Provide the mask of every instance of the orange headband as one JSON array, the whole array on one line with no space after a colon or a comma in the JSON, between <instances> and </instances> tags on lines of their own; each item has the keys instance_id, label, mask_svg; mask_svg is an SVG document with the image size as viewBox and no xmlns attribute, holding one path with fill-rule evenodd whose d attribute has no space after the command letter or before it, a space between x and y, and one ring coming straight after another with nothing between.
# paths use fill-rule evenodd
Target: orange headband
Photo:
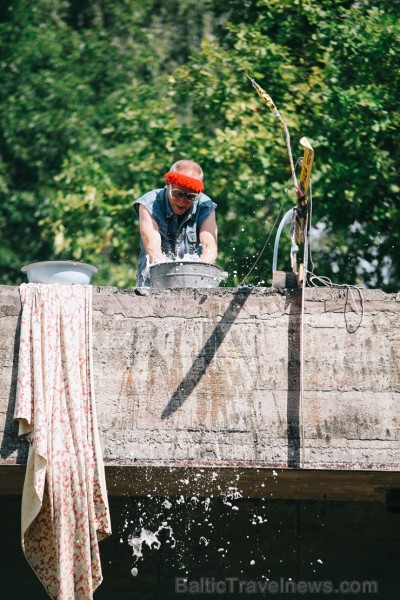
<instances>
[{"instance_id":1,"label":"orange headband","mask_svg":"<svg viewBox=\"0 0 400 600\"><path fill-rule=\"evenodd\" d=\"M188 176L181 173L169 171L166 175L165 179L167 183L178 185L189 189L196 193L204 192L204 187L203 182L199 179L193 178Z\"/></svg>"}]
</instances>

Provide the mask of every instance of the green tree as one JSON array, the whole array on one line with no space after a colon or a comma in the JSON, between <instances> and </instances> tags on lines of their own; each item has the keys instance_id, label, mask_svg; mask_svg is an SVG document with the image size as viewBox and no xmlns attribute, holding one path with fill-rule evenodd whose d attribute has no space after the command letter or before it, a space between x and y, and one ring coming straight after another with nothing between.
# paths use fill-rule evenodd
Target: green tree
<instances>
[{"instance_id":1,"label":"green tree","mask_svg":"<svg viewBox=\"0 0 400 600\"><path fill-rule=\"evenodd\" d=\"M0 58L2 64L0 154L0 217L3 282L18 282L18 267L28 260L63 257L90 260L103 267L98 282L124 286L133 285L139 239L132 208L134 199L147 190L162 185L164 174L173 160L190 156L201 163L206 175L206 191L217 201L220 236L219 263L231 273L226 285L237 285L251 268L276 220L295 203L283 128L254 92L245 74L255 78L272 97L290 129L294 158L302 156L299 140L305 134L316 149L313 177L313 223L319 231L312 244L316 271L339 282L363 283L389 290L399 289L399 220L397 205L399 152L398 129L400 2L323 0L231 0L225 4L215 1L172 0L168 2L122 0L112 3L91 0L65 3L41 0L33 4L20 0L3 4L0 10ZM270 282L274 229L266 250L246 281L264 286ZM289 245L287 231L281 245L279 268L289 268Z\"/></svg>"},{"instance_id":2,"label":"green tree","mask_svg":"<svg viewBox=\"0 0 400 600\"><path fill-rule=\"evenodd\" d=\"M267 231L263 217L273 221L281 205L288 173L283 134L277 122L257 98L251 99L245 72L257 79L275 100L291 131L294 156L300 156L299 139L304 134L311 140L316 152L313 183L314 193L313 222L325 227L322 235L314 241L314 258L318 273L331 277L337 282L357 283L397 290L400 282L399 247L399 213L397 209L399 152L398 127L400 4L379 1L345 2L335 0L320 2L309 0L300 1L232 0L227 7L213 1L213 11L223 17L217 40L203 44L202 53L179 71L182 92L199 130L204 131L204 110L207 115L204 149L211 173L215 162L225 177L225 188L216 192L223 197L221 233L224 239L223 248L229 248L230 259L242 277L255 250L260 248ZM259 269L252 281L263 278L262 273L270 272L271 248L259 265ZM287 208L294 202L293 194L284 201ZM264 202L257 202L264 193Z\"/></svg>"},{"instance_id":3,"label":"green tree","mask_svg":"<svg viewBox=\"0 0 400 600\"><path fill-rule=\"evenodd\" d=\"M150 185L155 173L144 173L153 163L158 141L157 132L163 125L168 108L164 90L166 74L186 59L189 49L195 47L208 27L207 14L202 12L202 3L173 0L166 5L156 0L121 0L115 3L93 0L66 3L52 0L39 0L33 4L26 0L4 1L0 9L0 56L1 66L0 107L1 111L0 132L0 220L2 271L2 283L20 282L20 264L34 260L57 258L77 258L100 261L103 267L98 281L124 285L133 284L134 255L138 244L137 229L133 232L132 187L137 190L139 185L130 179L135 172ZM158 112L157 125L148 117L153 105ZM140 165L140 148L147 159Z\"/></svg>"}]
</instances>

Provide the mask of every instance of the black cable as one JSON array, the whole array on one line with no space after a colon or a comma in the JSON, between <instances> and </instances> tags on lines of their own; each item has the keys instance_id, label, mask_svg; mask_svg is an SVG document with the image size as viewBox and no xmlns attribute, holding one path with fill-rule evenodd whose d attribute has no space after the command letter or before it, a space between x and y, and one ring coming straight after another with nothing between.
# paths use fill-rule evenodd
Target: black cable
<instances>
[{"instance_id":1,"label":"black cable","mask_svg":"<svg viewBox=\"0 0 400 600\"><path fill-rule=\"evenodd\" d=\"M261 250L252 266L248 272L242 280L238 285L238 287L242 286L245 281L257 265L267 246L271 236L275 228L279 218L282 212L283 207L286 201L290 186L293 182L293 177L291 177L287 185L284 198L281 204L279 211L272 227L269 232L266 240ZM300 159L297 159L295 166L296 169L298 163Z\"/></svg>"}]
</instances>

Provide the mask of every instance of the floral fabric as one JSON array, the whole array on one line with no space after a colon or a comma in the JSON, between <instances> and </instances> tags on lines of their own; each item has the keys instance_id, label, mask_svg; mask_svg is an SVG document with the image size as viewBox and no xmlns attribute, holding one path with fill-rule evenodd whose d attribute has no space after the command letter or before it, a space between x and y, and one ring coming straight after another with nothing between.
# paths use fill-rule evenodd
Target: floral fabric
<instances>
[{"instance_id":1,"label":"floral fabric","mask_svg":"<svg viewBox=\"0 0 400 600\"><path fill-rule=\"evenodd\" d=\"M97 426L92 369L92 287L88 285L30 284L20 285L22 309L16 404L14 417L19 420L19 435L27 438L30 443L28 461L22 500L21 523L22 547L27 559L51 598L55 600L89 600L102 580L102 575L98 541L111 534L110 520L103 463Z\"/></svg>"}]
</instances>

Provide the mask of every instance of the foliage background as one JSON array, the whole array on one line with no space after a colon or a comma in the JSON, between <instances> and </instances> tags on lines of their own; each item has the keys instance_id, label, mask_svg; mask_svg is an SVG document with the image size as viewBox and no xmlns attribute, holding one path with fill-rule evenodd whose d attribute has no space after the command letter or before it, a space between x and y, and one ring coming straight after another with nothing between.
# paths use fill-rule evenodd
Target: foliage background
<instances>
[{"instance_id":1,"label":"foliage background","mask_svg":"<svg viewBox=\"0 0 400 600\"><path fill-rule=\"evenodd\" d=\"M139 243L138 225L132 208L134 200L149 189L162 186L164 175L171 163L181 158L193 158L203 165L207 193L218 203L219 264L231 273L226 285L237 285L252 266L279 216L295 203L290 177L284 134L279 123L257 97L245 75L252 75L271 95L290 129L294 158L302 156L299 140L305 134L314 146L316 158L313 172L312 253L316 273L339 283L360 283L389 291L398 290L400 281L398 196L399 192L400 3L396 0L362 0L358 2L335 0L164 0L4 0L0 5L0 283L17 285L22 279L19 267L28 262L61 258L90 261L101 268L95 283L133 287ZM246 282L270 286L274 229L266 250ZM289 268L288 237L281 239L278 268Z\"/></svg>"}]
</instances>

